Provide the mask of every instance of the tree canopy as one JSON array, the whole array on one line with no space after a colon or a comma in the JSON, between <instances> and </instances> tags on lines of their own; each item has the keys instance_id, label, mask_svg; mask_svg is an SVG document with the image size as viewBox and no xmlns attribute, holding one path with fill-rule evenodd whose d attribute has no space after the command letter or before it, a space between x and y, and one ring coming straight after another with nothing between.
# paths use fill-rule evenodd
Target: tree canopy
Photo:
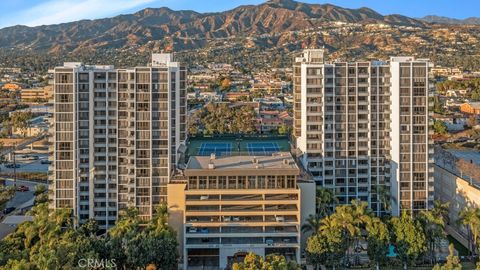
<instances>
[{"instance_id":1,"label":"tree canopy","mask_svg":"<svg viewBox=\"0 0 480 270\"><path fill-rule=\"evenodd\" d=\"M265 259L261 256L251 253L247 254L247 255L242 263L234 263L232 267L233 270L299 270L301 269L298 264L294 261L287 261L284 256L276 254L271 254L266 256Z\"/></svg>"},{"instance_id":2,"label":"tree canopy","mask_svg":"<svg viewBox=\"0 0 480 270\"><path fill-rule=\"evenodd\" d=\"M202 132L204 135L225 134L248 134L256 132L255 121L256 123L256 114L252 107L246 106L242 106L230 108L226 103L210 103L209 104L195 112L190 119L189 124L189 132L192 136Z\"/></svg>"},{"instance_id":3,"label":"tree canopy","mask_svg":"<svg viewBox=\"0 0 480 270\"><path fill-rule=\"evenodd\" d=\"M144 268L148 265L163 269L176 269L178 257L176 234L166 223L167 214L165 205L160 205L155 216L144 228L141 224L135 209L127 209L121 216L116 225L105 234L98 236L98 226L94 220L90 220L78 228L73 227L71 211L67 210L58 210L52 211L48 209L47 203L36 205L29 213L34 217L33 221L21 223L15 231L0 241L0 269L81 269L80 260L91 260L110 264L122 269L129 269Z\"/></svg>"}]
</instances>

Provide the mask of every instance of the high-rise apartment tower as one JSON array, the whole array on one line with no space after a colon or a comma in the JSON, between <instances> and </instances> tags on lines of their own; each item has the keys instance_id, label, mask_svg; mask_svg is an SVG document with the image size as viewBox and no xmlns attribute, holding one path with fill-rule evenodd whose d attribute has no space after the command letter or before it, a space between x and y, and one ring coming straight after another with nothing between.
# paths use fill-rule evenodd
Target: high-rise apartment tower
<instances>
[{"instance_id":1,"label":"high-rise apartment tower","mask_svg":"<svg viewBox=\"0 0 480 270\"><path fill-rule=\"evenodd\" d=\"M54 208L70 208L80 224L93 217L103 229L114 225L119 210L132 206L138 207L140 219L148 220L152 215L157 205L166 201L166 185L180 158L179 150L185 139L186 105L186 68L173 61L173 54L153 54L151 66L115 70L113 66L89 66L78 63L65 63L63 67L53 69L55 106L54 111L53 144L54 157L52 167L52 203Z\"/></svg>"},{"instance_id":2,"label":"high-rise apartment tower","mask_svg":"<svg viewBox=\"0 0 480 270\"><path fill-rule=\"evenodd\" d=\"M368 202L373 211L380 215L390 211L396 215L402 210L418 210L427 209L431 204L433 187L431 150L429 136L429 117L428 113L430 84L429 75L430 63L423 59L416 60L412 57L393 57L387 62L378 61L370 62L338 62L326 63L323 59L323 50L304 50L302 56L295 58L293 78L294 84L294 133L296 146L301 154L300 159L305 168L314 176L317 184L333 190L340 204L345 204L357 199Z\"/></svg>"}]
</instances>

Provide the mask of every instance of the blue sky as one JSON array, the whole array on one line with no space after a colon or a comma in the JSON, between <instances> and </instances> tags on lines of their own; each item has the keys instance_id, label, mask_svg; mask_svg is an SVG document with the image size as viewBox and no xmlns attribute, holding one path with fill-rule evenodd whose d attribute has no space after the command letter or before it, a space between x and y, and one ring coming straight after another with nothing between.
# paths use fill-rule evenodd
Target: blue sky
<instances>
[{"instance_id":1,"label":"blue sky","mask_svg":"<svg viewBox=\"0 0 480 270\"><path fill-rule=\"evenodd\" d=\"M119 14L131 13L146 7L158 7L167 6L174 10L187 9L202 12L210 12L227 10L243 4L258 4L265 1L259 0L0 0L0 9L3 14L0 18L0 28L19 24L33 26L66 22L84 19L91 19L115 16ZM332 0L328 1L318 0L301 0L310 3L329 3L350 8L369 7L383 14L400 14L415 17L420 17L432 14L457 18L463 18L475 16L480 16L480 0Z\"/></svg>"}]
</instances>

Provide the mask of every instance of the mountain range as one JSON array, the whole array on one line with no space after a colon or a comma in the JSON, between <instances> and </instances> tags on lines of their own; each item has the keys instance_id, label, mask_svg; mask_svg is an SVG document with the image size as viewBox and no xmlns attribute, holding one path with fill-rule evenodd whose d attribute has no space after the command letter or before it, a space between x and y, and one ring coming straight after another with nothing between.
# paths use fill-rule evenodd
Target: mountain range
<instances>
[{"instance_id":1,"label":"mountain range","mask_svg":"<svg viewBox=\"0 0 480 270\"><path fill-rule=\"evenodd\" d=\"M440 16L430 15L418 19L429 23L443 24L454 25L480 25L480 18L478 17L472 17L464 19L457 19L446 17Z\"/></svg>"},{"instance_id":2,"label":"mountain range","mask_svg":"<svg viewBox=\"0 0 480 270\"><path fill-rule=\"evenodd\" d=\"M271 0L259 5L247 5L223 12L211 13L200 13L192 11L176 11L166 8L148 8L132 14L93 20L84 20L54 25L47 25L34 27L20 26L14 26L0 29L0 48L53 52L72 51L85 49L114 48L125 48L135 46L148 46L149 48L175 46L175 49L197 48L203 46L208 39L216 39L240 36L256 36L264 34L281 33L287 31L299 31L319 26L326 22L336 21L354 23L383 23L393 25L428 27L428 22L399 15L390 15L384 16L369 8L349 9L327 4L309 4L288 0Z\"/></svg>"}]
</instances>

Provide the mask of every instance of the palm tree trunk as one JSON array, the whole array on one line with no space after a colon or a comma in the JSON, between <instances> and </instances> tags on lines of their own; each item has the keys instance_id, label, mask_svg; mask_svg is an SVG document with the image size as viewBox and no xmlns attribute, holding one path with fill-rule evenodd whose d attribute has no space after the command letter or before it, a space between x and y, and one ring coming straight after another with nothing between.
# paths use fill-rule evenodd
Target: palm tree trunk
<instances>
[{"instance_id":1,"label":"palm tree trunk","mask_svg":"<svg viewBox=\"0 0 480 270\"><path fill-rule=\"evenodd\" d=\"M468 233L469 237L468 237L470 253L472 257L474 254L474 250L472 238L473 237L472 234L470 227L468 227Z\"/></svg>"},{"instance_id":2,"label":"palm tree trunk","mask_svg":"<svg viewBox=\"0 0 480 270\"><path fill-rule=\"evenodd\" d=\"M435 244L435 240L433 240L431 250L431 254L433 263L431 264L435 264L436 262L436 254L435 249L436 245Z\"/></svg>"},{"instance_id":3,"label":"palm tree trunk","mask_svg":"<svg viewBox=\"0 0 480 270\"><path fill-rule=\"evenodd\" d=\"M377 263L376 261L376 270L380 270L379 265L378 261Z\"/></svg>"}]
</instances>

